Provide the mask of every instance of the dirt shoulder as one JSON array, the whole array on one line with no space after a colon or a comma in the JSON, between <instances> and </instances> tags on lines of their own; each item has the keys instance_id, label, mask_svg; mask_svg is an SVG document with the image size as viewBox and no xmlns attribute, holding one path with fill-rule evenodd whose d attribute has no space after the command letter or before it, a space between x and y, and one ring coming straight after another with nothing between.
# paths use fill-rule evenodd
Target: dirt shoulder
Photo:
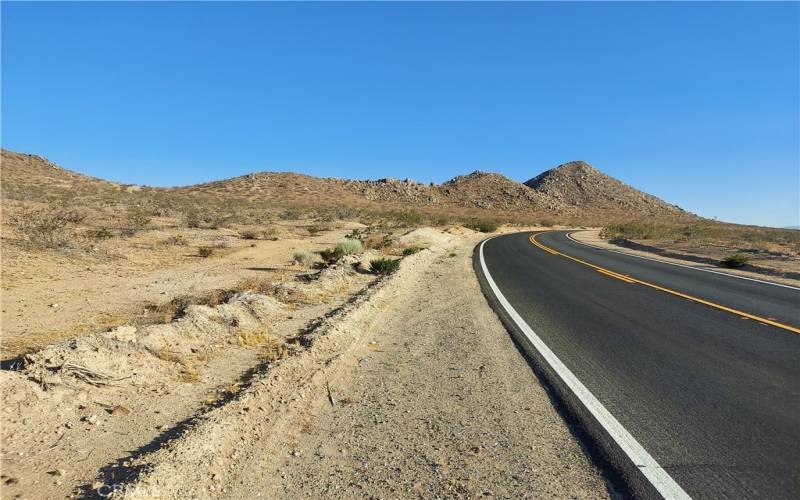
<instances>
[{"instance_id":1,"label":"dirt shoulder","mask_svg":"<svg viewBox=\"0 0 800 500\"><path fill-rule=\"evenodd\" d=\"M713 264L686 259L665 256L653 252L638 250L614 244L605 239L600 237L598 228L588 230L579 230L572 233L572 237L579 241L602 248L608 249L627 254L639 256L677 264L685 265L702 269L708 269L733 275L793 286L800 287L800 280L777 276L768 275L744 270L723 268ZM776 271L790 271L795 272L800 270L796 263L792 265L786 265ZM713 257L717 260L722 257L714 255Z\"/></svg>"},{"instance_id":2,"label":"dirt shoulder","mask_svg":"<svg viewBox=\"0 0 800 500\"><path fill-rule=\"evenodd\" d=\"M504 498L543 497L605 497L606 492L602 477L589 461L551 404L549 398L482 295L471 266L473 241L459 242L452 257L442 253L417 277L404 284L401 296L384 306L381 321L364 325L358 347L330 380L335 406L321 393L300 417L297 431L275 451L265 470L245 467L242 482L231 489L229 498L250 497L262 490L269 497L285 497L299 494L305 497L465 497L494 496Z\"/></svg>"}]
</instances>

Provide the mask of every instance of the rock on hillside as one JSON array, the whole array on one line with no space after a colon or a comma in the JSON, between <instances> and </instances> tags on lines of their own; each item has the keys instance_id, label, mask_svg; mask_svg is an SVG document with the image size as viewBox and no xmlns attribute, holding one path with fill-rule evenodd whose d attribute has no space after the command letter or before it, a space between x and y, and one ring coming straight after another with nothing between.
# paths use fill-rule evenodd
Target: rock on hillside
<instances>
[{"instance_id":1,"label":"rock on hillside","mask_svg":"<svg viewBox=\"0 0 800 500\"><path fill-rule=\"evenodd\" d=\"M578 213L587 211L593 213L602 213L606 215L624 215L640 217L659 216L681 217L690 215L675 205L667 203L656 197L640 191L618 180L603 173L588 163L581 161L572 161L549 170L527 181L525 185L551 201L553 205L568 213Z\"/></svg>"}]
</instances>

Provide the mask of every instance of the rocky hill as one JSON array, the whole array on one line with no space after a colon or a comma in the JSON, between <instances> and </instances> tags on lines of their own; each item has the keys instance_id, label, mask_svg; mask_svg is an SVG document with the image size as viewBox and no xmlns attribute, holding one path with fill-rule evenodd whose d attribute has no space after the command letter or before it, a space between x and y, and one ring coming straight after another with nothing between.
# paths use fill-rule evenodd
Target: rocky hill
<instances>
[{"instance_id":1,"label":"rocky hill","mask_svg":"<svg viewBox=\"0 0 800 500\"><path fill-rule=\"evenodd\" d=\"M544 172L523 184L552 202L553 206L570 213L579 213L585 209L594 212L602 212L611 214L661 217L666 216L681 216L687 213L675 205L669 204L656 197L640 191L622 182L603 173L588 163L581 161L573 161Z\"/></svg>"},{"instance_id":2,"label":"rocky hill","mask_svg":"<svg viewBox=\"0 0 800 500\"><path fill-rule=\"evenodd\" d=\"M601 172L585 162L571 162L547 171L523 184L495 173L477 172L456 177L442 184L424 184L408 179L352 180L315 177L292 173L260 172L224 180L177 188L143 188L123 185L89 177L61 168L40 157L2 150L2 198L35 201L64 192L83 200L96 192L107 199L116 192L141 191L163 197L171 193L184 199L193 198L217 201L243 201L271 206L293 205L374 207L384 209L408 209L489 215L514 214L589 220L593 221L637 217L658 217L683 218L692 216L679 208L633 188Z\"/></svg>"}]
</instances>

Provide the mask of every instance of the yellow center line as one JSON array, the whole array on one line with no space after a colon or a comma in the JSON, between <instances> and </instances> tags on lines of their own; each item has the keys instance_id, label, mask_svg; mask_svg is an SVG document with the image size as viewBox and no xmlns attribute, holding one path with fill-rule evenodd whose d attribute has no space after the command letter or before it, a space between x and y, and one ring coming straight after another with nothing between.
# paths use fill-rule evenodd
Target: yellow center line
<instances>
[{"instance_id":1,"label":"yellow center line","mask_svg":"<svg viewBox=\"0 0 800 500\"><path fill-rule=\"evenodd\" d=\"M667 293L677 296L705 305L737 315L743 318L752 319L760 322L769 325L795 333L800 335L800 328L795 327L778 322L773 320L748 313L703 299L632 277L618 273L575 257L562 253L547 246L536 240L536 236L542 233L535 233L530 236L529 240L537 247L552 254L561 256L590 267L602 273L626 282L639 284Z\"/></svg>"},{"instance_id":2,"label":"yellow center line","mask_svg":"<svg viewBox=\"0 0 800 500\"><path fill-rule=\"evenodd\" d=\"M603 270L596 270L601 273L628 283L635 283L634 281L627 277L614 273Z\"/></svg>"}]
</instances>

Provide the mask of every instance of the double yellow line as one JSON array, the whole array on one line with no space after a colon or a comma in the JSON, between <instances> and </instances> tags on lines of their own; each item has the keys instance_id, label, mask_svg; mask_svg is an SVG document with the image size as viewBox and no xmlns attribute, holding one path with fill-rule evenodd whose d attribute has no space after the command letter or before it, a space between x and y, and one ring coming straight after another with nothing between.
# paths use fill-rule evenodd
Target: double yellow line
<instances>
[{"instance_id":1,"label":"double yellow line","mask_svg":"<svg viewBox=\"0 0 800 500\"><path fill-rule=\"evenodd\" d=\"M553 255L561 256L592 268L603 274L625 282L643 285L670 294L737 315L744 319L750 319L794 333L800 334L800 328L798 328L732 308L664 287L626 275L621 274L572 256L563 253L549 247L536 240L536 236L542 233L534 233L529 238L532 244L545 251Z\"/></svg>"}]
</instances>

